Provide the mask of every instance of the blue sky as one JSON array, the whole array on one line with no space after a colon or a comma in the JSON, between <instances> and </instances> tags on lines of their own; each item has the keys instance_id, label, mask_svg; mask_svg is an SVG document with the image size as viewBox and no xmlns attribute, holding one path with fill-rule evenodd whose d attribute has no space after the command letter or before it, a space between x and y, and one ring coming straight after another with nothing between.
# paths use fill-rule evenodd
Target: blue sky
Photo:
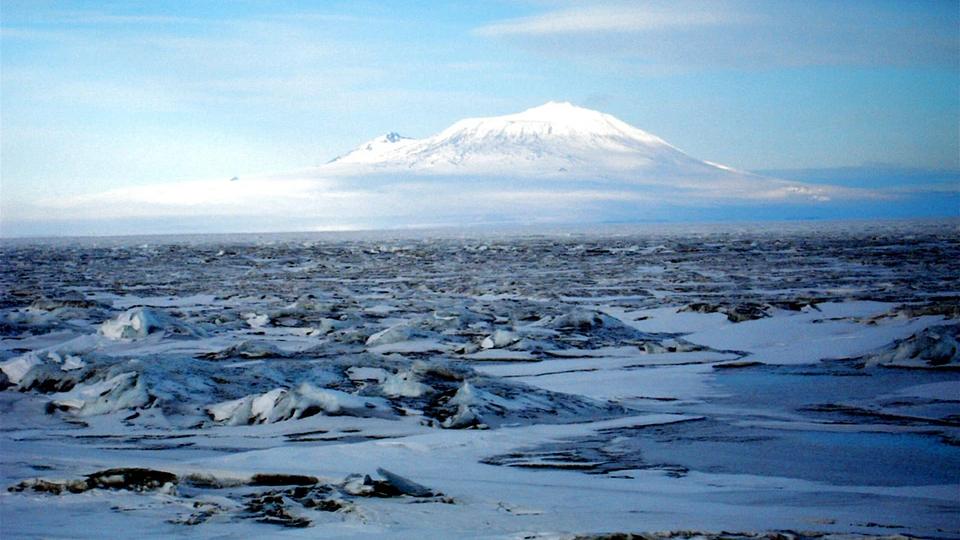
<instances>
[{"instance_id":1,"label":"blue sky","mask_svg":"<svg viewBox=\"0 0 960 540\"><path fill-rule=\"evenodd\" d=\"M319 164L387 130L418 137L437 132L459 118L511 113L551 100L565 100L607 112L663 138L694 156L750 170L832 168L883 164L921 169L960 169L960 10L956 1L577 2L292 2L257 0L226 2L59 2L4 0L0 17L2 56L2 198L5 208L55 194L75 195L126 186L295 169Z\"/></svg>"}]
</instances>

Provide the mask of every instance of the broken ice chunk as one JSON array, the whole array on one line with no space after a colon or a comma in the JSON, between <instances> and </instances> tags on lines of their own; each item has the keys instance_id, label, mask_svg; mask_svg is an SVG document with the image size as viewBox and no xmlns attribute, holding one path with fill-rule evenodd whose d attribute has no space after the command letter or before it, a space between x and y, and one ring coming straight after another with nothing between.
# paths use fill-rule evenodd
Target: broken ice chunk
<instances>
[{"instance_id":1,"label":"broken ice chunk","mask_svg":"<svg viewBox=\"0 0 960 540\"><path fill-rule=\"evenodd\" d=\"M369 347L395 343L405 341L411 338L413 334L412 329L405 323L390 327L375 333L368 338L365 344Z\"/></svg>"},{"instance_id":2,"label":"broken ice chunk","mask_svg":"<svg viewBox=\"0 0 960 540\"><path fill-rule=\"evenodd\" d=\"M960 325L940 325L926 328L904 339L897 340L878 350L860 358L866 366L887 366L917 368L951 368L960 364Z\"/></svg>"},{"instance_id":3,"label":"broken ice chunk","mask_svg":"<svg viewBox=\"0 0 960 540\"><path fill-rule=\"evenodd\" d=\"M407 397L416 398L433 392L433 389L429 386L420 382L412 371L401 371L388 376L381 386L383 393L390 397Z\"/></svg>"},{"instance_id":4,"label":"broken ice chunk","mask_svg":"<svg viewBox=\"0 0 960 540\"><path fill-rule=\"evenodd\" d=\"M435 495L433 491L426 487L413 481L382 468L378 468L377 473L384 477L387 482L403 494L415 497L431 497Z\"/></svg>"},{"instance_id":5,"label":"broken ice chunk","mask_svg":"<svg viewBox=\"0 0 960 540\"><path fill-rule=\"evenodd\" d=\"M503 348L516 343L521 338L516 333L508 330L498 329L491 335L483 339L480 346L484 349Z\"/></svg>"},{"instance_id":6,"label":"broken ice chunk","mask_svg":"<svg viewBox=\"0 0 960 540\"><path fill-rule=\"evenodd\" d=\"M108 339L117 340L133 340L143 338L154 332L163 332L175 335L190 336L196 336L204 334L199 329L183 322L166 313L148 308L139 307L132 308L101 324L98 332Z\"/></svg>"},{"instance_id":7,"label":"broken ice chunk","mask_svg":"<svg viewBox=\"0 0 960 540\"><path fill-rule=\"evenodd\" d=\"M231 358L244 358L249 359L273 357L278 358L289 357L289 353L280 349L275 345L267 341L255 340L245 340L237 344L231 346L219 351L200 354L198 358L213 360L217 360Z\"/></svg>"},{"instance_id":8,"label":"broken ice chunk","mask_svg":"<svg viewBox=\"0 0 960 540\"><path fill-rule=\"evenodd\" d=\"M270 323L270 318L267 314L246 313L243 316L243 318L249 326L253 329L258 329L263 327Z\"/></svg>"},{"instance_id":9,"label":"broken ice chunk","mask_svg":"<svg viewBox=\"0 0 960 540\"><path fill-rule=\"evenodd\" d=\"M388 414L389 408L382 399L363 397L332 389L317 388L305 382L295 389L278 388L262 394L256 394L206 407L207 413L215 423L229 425L262 424L309 417L317 414L359 416L383 416Z\"/></svg>"},{"instance_id":10,"label":"broken ice chunk","mask_svg":"<svg viewBox=\"0 0 960 540\"><path fill-rule=\"evenodd\" d=\"M18 385L27 373L36 366L43 363L36 353L31 352L1 363L0 364L0 369L6 376L11 384Z\"/></svg>"},{"instance_id":11,"label":"broken ice chunk","mask_svg":"<svg viewBox=\"0 0 960 540\"><path fill-rule=\"evenodd\" d=\"M96 383L78 385L68 392L54 394L49 407L70 412L78 416L89 416L105 414L125 409L141 407L149 403L150 398L137 372L126 372Z\"/></svg>"},{"instance_id":12,"label":"broken ice chunk","mask_svg":"<svg viewBox=\"0 0 960 540\"><path fill-rule=\"evenodd\" d=\"M384 382L390 374L385 369L372 367L364 367L354 366L347 369L346 372L347 377L354 381L373 381L379 383Z\"/></svg>"}]
</instances>

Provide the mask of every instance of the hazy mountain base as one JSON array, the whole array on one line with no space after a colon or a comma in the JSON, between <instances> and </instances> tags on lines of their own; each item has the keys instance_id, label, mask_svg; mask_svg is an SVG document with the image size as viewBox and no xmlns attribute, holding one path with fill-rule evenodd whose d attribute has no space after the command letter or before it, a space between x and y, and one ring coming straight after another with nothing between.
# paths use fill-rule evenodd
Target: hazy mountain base
<instances>
[{"instance_id":1,"label":"hazy mountain base","mask_svg":"<svg viewBox=\"0 0 960 540\"><path fill-rule=\"evenodd\" d=\"M0 498L3 536L101 535L134 530L138 536L275 534L320 536L463 537L559 537L614 531L705 530L782 530L957 537L960 379L957 372L957 231L902 225L836 231L748 232L446 239L345 240L269 237L254 241L226 241L222 238L85 241L82 245L19 243L3 246L2 343L2 481L16 490Z\"/></svg>"},{"instance_id":2,"label":"hazy mountain base","mask_svg":"<svg viewBox=\"0 0 960 540\"><path fill-rule=\"evenodd\" d=\"M412 206L400 207L394 203L373 205L375 210L368 214L330 215L324 213L273 215L251 213L229 216L136 217L108 219L72 219L60 216L43 220L15 220L5 215L0 216L0 231L7 237L29 237L87 235L110 236L120 234L166 234L189 235L198 231L227 235L241 231L249 233L270 233L274 231L370 231L393 229L399 234L434 234L441 228L458 229L457 235L476 236L492 228L498 230L536 229L571 230L652 227L677 227L697 221L700 228L716 227L719 221L727 226L762 227L766 222L787 220L777 226L809 226L811 220L942 218L955 217L960 201L960 189L918 189L894 194L888 198L867 201L839 200L814 204L780 204L769 202L750 204L731 202L724 204L673 204L656 198L644 201L606 201L578 203L576 208L546 205L515 207L496 205L486 208L471 205L469 196L458 205L430 209Z\"/></svg>"}]
</instances>

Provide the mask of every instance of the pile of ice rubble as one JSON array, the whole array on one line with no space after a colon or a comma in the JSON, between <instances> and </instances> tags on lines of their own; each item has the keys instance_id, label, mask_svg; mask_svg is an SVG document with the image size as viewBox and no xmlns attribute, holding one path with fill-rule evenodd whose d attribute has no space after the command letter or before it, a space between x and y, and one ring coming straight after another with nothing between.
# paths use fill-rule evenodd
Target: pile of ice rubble
<instances>
[{"instance_id":1,"label":"pile of ice rubble","mask_svg":"<svg viewBox=\"0 0 960 540\"><path fill-rule=\"evenodd\" d=\"M211 323L189 323L158 308L130 308L97 325L97 335L84 335L52 347L28 352L0 363L0 387L47 395L47 412L61 412L81 417L147 408L159 410L176 425L189 426L268 424L319 415L391 418L416 415L424 424L442 428L485 428L520 422L560 423L588 418L608 418L626 413L618 404L544 390L476 372L467 363L482 360L538 360L576 348L633 345L645 353L682 352L706 349L671 334L645 334L607 314L588 310L545 313L528 312L521 305L509 320L500 320L466 308L440 311L386 325L351 320L358 315L345 315L339 320L321 318L314 332L327 332L315 346L288 351L265 339L239 337L227 347L184 355L109 354L102 341L126 343L149 339L199 339L208 336ZM958 325L933 326L859 360L863 365L940 368L958 365ZM311 299L302 299L282 310L254 317L258 328L292 317L301 322L318 308ZM99 315L105 307L77 299L59 303L46 300L43 308L92 310ZM223 360L254 360L240 369L225 369Z\"/></svg>"},{"instance_id":2,"label":"pile of ice rubble","mask_svg":"<svg viewBox=\"0 0 960 540\"><path fill-rule=\"evenodd\" d=\"M879 350L858 359L864 366L882 366L908 368L920 368L947 369L960 367L960 324L953 324L928 327L909 337L895 342Z\"/></svg>"},{"instance_id":3,"label":"pile of ice rubble","mask_svg":"<svg viewBox=\"0 0 960 540\"><path fill-rule=\"evenodd\" d=\"M205 330L157 309L132 308L99 325L98 336L85 335L46 349L32 351L0 363L0 382L3 386L47 396L47 412L61 412L82 417L144 408L157 409L177 425L188 426L268 424L318 415L392 418L403 416L419 416L424 424L444 428L485 428L519 422L559 423L587 418L608 418L624 414L626 409L616 404L540 389L475 372L462 359L421 359L417 349L410 355L384 353L377 348L426 335L438 341L437 327L449 327L450 318L434 316L372 332L359 345L354 337L345 339L356 351L329 356L321 346L286 352L267 340L245 339L219 350L186 355L152 354L141 351L134 354L110 354L103 341L131 342L159 335L165 338L193 339L207 335ZM472 346L461 346L461 354L517 346L540 347L565 335L556 329L597 332L601 343L629 336L642 343L645 336L610 317L593 313L552 317L519 331L500 329L475 333ZM235 369L224 367L223 360L267 359Z\"/></svg>"},{"instance_id":4,"label":"pile of ice rubble","mask_svg":"<svg viewBox=\"0 0 960 540\"><path fill-rule=\"evenodd\" d=\"M400 475L381 468L376 470L381 479L374 479L370 475L352 474L339 481L326 481L314 476L285 474L259 473L246 478L219 478L206 473L188 473L179 476L166 471L142 468L114 468L95 472L79 479L62 480L28 479L8 488L12 492L30 491L55 495L84 493L93 490L120 490L161 493L185 509L172 523L195 526L222 514L288 527L301 528L313 525L312 512L358 513L363 498L407 498L427 502L455 504L455 500Z\"/></svg>"},{"instance_id":5,"label":"pile of ice rubble","mask_svg":"<svg viewBox=\"0 0 960 540\"><path fill-rule=\"evenodd\" d=\"M136 366L123 362L116 363L84 360L82 355L68 354L62 355L54 351L43 353L32 352L0 364L3 375L0 382L24 392L31 391L48 395L47 412L62 411L79 416L90 416L149 406L153 400L146 389Z\"/></svg>"},{"instance_id":6,"label":"pile of ice rubble","mask_svg":"<svg viewBox=\"0 0 960 540\"><path fill-rule=\"evenodd\" d=\"M132 340L146 337L152 333L161 333L168 337L173 336L194 337L204 335L203 331L194 326L182 322L167 313L152 309L139 307L130 309L101 324L98 332L109 339L116 340Z\"/></svg>"},{"instance_id":7,"label":"pile of ice rubble","mask_svg":"<svg viewBox=\"0 0 960 540\"><path fill-rule=\"evenodd\" d=\"M67 293L55 299L44 297L39 298L33 301L25 308L5 312L0 319L0 333L8 335L26 332L48 331L64 328L73 328L76 321L92 318L102 320L109 316L111 310L110 306L85 298L81 295Z\"/></svg>"}]
</instances>

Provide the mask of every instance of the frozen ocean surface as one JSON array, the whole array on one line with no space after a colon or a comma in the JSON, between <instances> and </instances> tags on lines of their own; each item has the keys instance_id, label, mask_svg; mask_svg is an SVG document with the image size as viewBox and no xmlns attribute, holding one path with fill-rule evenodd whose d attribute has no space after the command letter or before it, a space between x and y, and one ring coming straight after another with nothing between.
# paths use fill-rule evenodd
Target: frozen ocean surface
<instances>
[{"instance_id":1,"label":"frozen ocean surface","mask_svg":"<svg viewBox=\"0 0 960 540\"><path fill-rule=\"evenodd\" d=\"M354 233L7 239L0 247L0 537L228 537L569 538L616 533L656 533L662 537L758 537L773 531L802 531L805 538L848 534L960 538L960 221L608 226L595 228L422 230Z\"/></svg>"}]
</instances>

